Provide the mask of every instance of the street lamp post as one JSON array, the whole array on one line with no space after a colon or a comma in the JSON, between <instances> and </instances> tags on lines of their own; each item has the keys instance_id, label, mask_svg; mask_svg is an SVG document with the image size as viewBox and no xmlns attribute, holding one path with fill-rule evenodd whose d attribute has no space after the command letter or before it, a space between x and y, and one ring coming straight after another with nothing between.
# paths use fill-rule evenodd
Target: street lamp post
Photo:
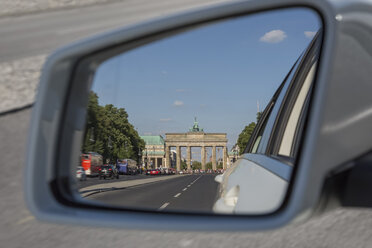
<instances>
[{"instance_id":1,"label":"street lamp post","mask_svg":"<svg viewBox=\"0 0 372 248\"><path fill-rule=\"evenodd\" d=\"M141 150L142 149L138 148L138 162L140 170L140 174L142 174L142 169L141 158L142 152L141 154Z\"/></svg>"},{"instance_id":2,"label":"street lamp post","mask_svg":"<svg viewBox=\"0 0 372 248\"><path fill-rule=\"evenodd\" d=\"M237 161L238 157L238 151L236 148L234 152L235 156L235 161L233 162Z\"/></svg>"},{"instance_id":3,"label":"street lamp post","mask_svg":"<svg viewBox=\"0 0 372 248\"><path fill-rule=\"evenodd\" d=\"M153 166L154 164L154 169L157 169L155 168L156 164L156 160L157 158L155 156L155 146L153 146L153 152L154 162Z\"/></svg>"}]
</instances>

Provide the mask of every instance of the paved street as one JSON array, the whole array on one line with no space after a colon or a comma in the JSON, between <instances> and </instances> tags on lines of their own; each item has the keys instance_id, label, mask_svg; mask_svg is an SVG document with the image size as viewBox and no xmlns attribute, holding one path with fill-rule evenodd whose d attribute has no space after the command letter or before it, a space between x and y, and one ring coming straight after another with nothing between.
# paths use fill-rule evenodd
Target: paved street
<instances>
[{"instance_id":1,"label":"paved street","mask_svg":"<svg viewBox=\"0 0 372 248\"><path fill-rule=\"evenodd\" d=\"M87 180L83 181L77 180L77 188L79 189L93 185L100 184L105 184L115 182L125 181L136 180L140 179L149 178L149 176L147 176L144 174L139 174L135 175L121 175L120 174L119 179L109 179L103 180L105 179L100 179L97 177L88 177ZM161 178L164 175L160 175Z\"/></svg>"},{"instance_id":2,"label":"paved street","mask_svg":"<svg viewBox=\"0 0 372 248\"><path fill-rule=\"evenodd\" d=\"M95 194L87 197L87 199L102 202L109 205L122 207L124 206L128 207L158 210L184 210L194 212L211 212L215 201L218 184L214 180L215 175L197 175L187 175L175 178L170 177L171 179L158 182L144 184L132 187Z\"/></svg>"},{"instance_id":3,"label":"paved street","mask_svg":"<svg viewBox=\"0 0 372 248\"><path fill-rule=\"evenodd\" d=\"M137 0L128 0L105 5L99 5L80 8L40 13L42 14L28 15L16 18L11 17L0 19L0 62L49 53L58 48L71 42L105 31L128 25L133 24L142 20L149 19L161 16L173 11L181 11L196 6L200 6L210 3L223 2L215 0L206 0L202 1L194 0L179 1L165 0L159 1Z\"/></svg>"}]
</instances>

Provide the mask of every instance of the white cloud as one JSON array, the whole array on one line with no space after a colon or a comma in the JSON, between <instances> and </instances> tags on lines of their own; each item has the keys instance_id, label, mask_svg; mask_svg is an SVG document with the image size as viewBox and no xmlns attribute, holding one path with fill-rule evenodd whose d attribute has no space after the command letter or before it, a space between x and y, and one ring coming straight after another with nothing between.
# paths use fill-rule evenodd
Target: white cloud
<instances>
[{"instance_id":1,"label":"white cloud","mask_svg":"<svg viewBox=\"0 0 372 248\"><path fill-rule=\"evenodd\" d=\"M264 34L260 39L260 41L268 43L277 43L283 41L287 36L284 31L280 30L273 30Z\"/></svg>"},{"instance_id":2,"label":"white cloud","mask_svg":"<svg viewBox=\"0 0 372 248\"><path fill-rule=\"evenodd\" d=\"M162 118L158 121L163 122L168 122L172 120L171 118Z\"/></svg>"},{"instance_id":3,"label":"white cloud","mask_svg":"<svg viewBox=\"0 0 372 248\"><path fill-rule=\"evenodd\" d=\"M184 104L182 101L176 100L173 105L179 107L179 106L183 106Z\"/></svg>"},{"instance_id":4,"label":"white cloud","mask_svg":"<svg viewBox=\"0 0 372 248\"><path fill-rule=\"evenodd\" d=\"M313 38L316 33L315 31L305 31L304 33L306 37L311 38Z\"/></svg>"}]
</instances>

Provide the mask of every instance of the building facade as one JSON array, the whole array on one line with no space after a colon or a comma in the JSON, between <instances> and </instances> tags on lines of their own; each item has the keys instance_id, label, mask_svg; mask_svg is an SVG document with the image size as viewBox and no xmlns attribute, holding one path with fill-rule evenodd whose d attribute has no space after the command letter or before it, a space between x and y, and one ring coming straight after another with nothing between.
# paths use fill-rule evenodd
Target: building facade
<instances>
[{"instance_id":1,"label":"building facade","mask_svg":"<svg viewBox=\"0 0 372 248\"><path fill-rule=\"evenodd\" d=\"M145 142L145 148L142 152L142 163L146 169L153 169L161 167L170 168L176 168L178 171L181 170L181 162L182 158L181 153L181 148L186 147L186 159L187 169L191 170L192 157L191 148L194 147L201 147L201 166L204 171L206 169L207 155L206 149L208 148L212 150L211 159L212 165L212 169L217 170L217 151L222 149L222 157L220 161L225 169L230 165L230 159L228 155L227 144L227 133L205 133L203 129L199 127L199 125L195 117L194 125L185 133L166 133L165 141L161 135L151 136L140 136Z\"/></svg>"},{"instance_id":2,"label":"building facade","mask_svg":"<svg viewBox=\"0 0 372 248\"><path fill-rule=\"evenodd\" d=\"M165 158L164 154L165 148L165 142L162 136L161 135L157 135L155 136L140 136L145 142L145 148L142 152L142 163L145 167L147 169L155 169L161 167L165 167Z\"/></svg>"}]
</instances>

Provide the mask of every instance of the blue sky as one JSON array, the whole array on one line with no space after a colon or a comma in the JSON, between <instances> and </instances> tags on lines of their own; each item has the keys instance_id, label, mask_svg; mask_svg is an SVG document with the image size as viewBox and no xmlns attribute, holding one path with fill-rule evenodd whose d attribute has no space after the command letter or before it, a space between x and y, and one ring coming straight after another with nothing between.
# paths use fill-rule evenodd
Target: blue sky
<instances>
[{"instance_id":1,"label":"blue sky","mask_svg":"<svg viewBox=\"0 0 372 248\"><path fill-rule=\"evenodd\" d=\"M163 135L168 132L186 132L192 126L195 116L205 132L227 132L229 149L235 143L239 134L247 124L256 120L257 100L262 111L300 54L305 49L320 26L320 21L315 13L306 9L294 9L273 11L226 20L201 27L136 49L112 58L101 64L96 74L92 90L98 94L100 105L111 104L125 108L129 115L129 120L137 129L140 135Z\"/></svg>"}]
</instances>

